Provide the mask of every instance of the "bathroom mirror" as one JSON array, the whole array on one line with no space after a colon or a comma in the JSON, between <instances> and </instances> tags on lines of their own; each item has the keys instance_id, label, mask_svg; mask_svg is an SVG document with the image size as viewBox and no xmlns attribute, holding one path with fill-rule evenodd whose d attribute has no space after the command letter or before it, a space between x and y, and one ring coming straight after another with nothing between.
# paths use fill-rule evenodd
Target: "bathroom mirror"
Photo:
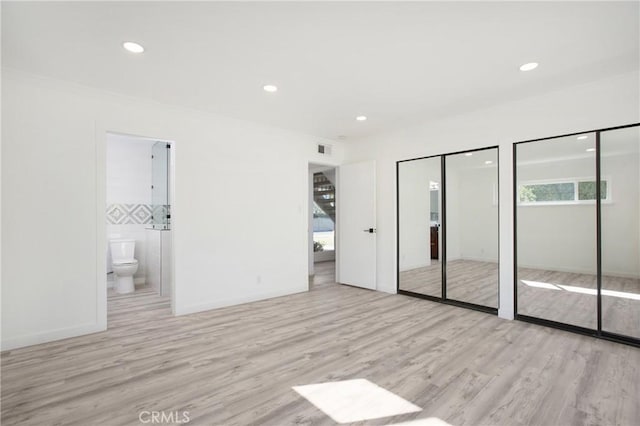
<instances>
[{"instance_id":1,"label":"bathroom mirror","mask_svg":"<svg viewBox=\"0 0 640 426\"><path fill-rule=\"evenodd\" d=\"M398 162L398 170L398 286L400 290L436 297L442 297L441 234L441 156Z\"/></svg>"}]
</instances>

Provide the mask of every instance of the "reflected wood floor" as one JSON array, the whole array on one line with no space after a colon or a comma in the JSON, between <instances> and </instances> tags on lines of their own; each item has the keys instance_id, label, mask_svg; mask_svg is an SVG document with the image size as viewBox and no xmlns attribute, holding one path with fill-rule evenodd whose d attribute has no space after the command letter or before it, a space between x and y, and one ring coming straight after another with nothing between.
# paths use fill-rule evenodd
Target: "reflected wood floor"
<instances>
[{"instance_id":1,"label":"reflected wood floor","mask_svg":"<svg viewBox=\"0 0 640 426\"><path fill-rule=\"evenodd\" d=\"M2 424L136 425L141 410L189 410L192 425L279 425L299 424L332 425L332 420L292 390L291 386L359 378L364 378L423 408L420 412L370 421L365 424L385 425L433 416L454 425L640 425L640 349L521 322L503 320L491 315L399 295L392 295L334 284L332 279L318 273L313 280L326 281L309 292L173 318L166 300L150 294L109 299L110 325L108 331L2 353Z\"/></svg>"},{"instance_id":2,"label":"reflected wood floor","mask_svg":"<svg viewBox=\"0 0 640 426\"><path fill-rule=\"evenodd\" d=\"M525 268L518 268L518 313L593 329L597 328L597 277L593 274L581 274ZM602 324L603 330L633 337L640 338L640 279L602 276Z\"/></svg>"},{"instance_id":3,"label":"reflected wood floor","mask_svg":"<svg viewBox=\"0 0 640 426\"><path fill-rule=\"evenodd\" d=\"M499 272L497 263L475 261L469 260L455 260L447 262L447 297L451 299L496 308L498 307L498 294ZM417 293L439 297L442 297L442 278L441 261L431 260L430 266L400 272L400 289Z\"/></svg>"},{"instance_id":4,"label":"reflected wood floor","mask_svg":"<svg viewBox=\"0 0 640 426\"><path fill-rule=\"evenodd\" d=\"M518 313L520 314L593 329L597 328L597 317L596 276L592 274L583 274L527 268L518 268ZM640 339L640 279L603 276L603 296L602 300L603 330ZM498 265L494 263L465 260L455 260L447 263L447 298L497 308L498 292ZM400 272L400 289L441 297L441 262L434 262L431 266Z\"/></svg>"}]
</instances>

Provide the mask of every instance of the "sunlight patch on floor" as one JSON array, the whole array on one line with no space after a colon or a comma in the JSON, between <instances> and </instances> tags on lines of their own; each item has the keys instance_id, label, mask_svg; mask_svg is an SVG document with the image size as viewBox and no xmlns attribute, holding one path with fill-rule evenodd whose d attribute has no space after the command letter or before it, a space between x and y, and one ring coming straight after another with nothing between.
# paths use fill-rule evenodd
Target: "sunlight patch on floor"
<instances>
[{"instance_id":1,"label":"sunlight patch on floor","mask_svg":"<svg viewBox=\"0 0 640 426\"><path fill-rule=\"evenodd\" d=\"M294 390L338 423L348 423L381 418L421 411L422 409L385 389L365 379L356 379L344 381L298 386L293 386Z\"/></svg>"}]
</instances>

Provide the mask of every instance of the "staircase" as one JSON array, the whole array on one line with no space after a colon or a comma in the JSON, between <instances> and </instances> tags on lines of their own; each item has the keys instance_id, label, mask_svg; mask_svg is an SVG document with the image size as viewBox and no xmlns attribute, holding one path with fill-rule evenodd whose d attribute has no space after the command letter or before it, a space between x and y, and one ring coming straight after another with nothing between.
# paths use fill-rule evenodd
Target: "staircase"
<instances>
[{"instance_id":1,"label":"staircase","mask_svg":"<svg viewBox=\"0 0 640 426\"><path fill-rule=\"evenodd\" d=\"M333 184L321 171L313 175L313 191L314 201L319 208L335 223L335 188Z\"/></svg>"}]
</instances>

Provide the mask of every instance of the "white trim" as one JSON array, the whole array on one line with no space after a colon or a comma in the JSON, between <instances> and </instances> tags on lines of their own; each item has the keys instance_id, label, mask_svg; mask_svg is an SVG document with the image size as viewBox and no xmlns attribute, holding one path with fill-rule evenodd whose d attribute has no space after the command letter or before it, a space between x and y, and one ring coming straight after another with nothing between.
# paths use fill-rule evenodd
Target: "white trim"
<instances>
[{"instance_id":1,"label":"white trim","mask_svg":"<svg viewBox=\"0 0 640 426\"><path fill-rule=\"evenodd\" d=\"M308 292L308 284L302 285L304 286L289 289L263 293L249 296L221 299L211 302L189 305L176 310L175 315L177 316L190 314L207 311L214 309L259 301L267 299L285 296L300 293Z\"/></svg>"},{"instance_id":2,"label":"white trim","mask_svg":"<svg viewBox=\"0 0 640 426\"><path fill-rule=\"evenodd\" d=\"M49 330L45 332L19 336L14 338L4 339L2 342L2 351L15 349L54 341L90 334L104 331L106 330L106 326L99 324L85 324L85 325Z\"/></svg>"},{"instance_id":3,"label":"white trim","mask_svg":"<svg viewBox=\"0 0 640 426\"><path fill-rule=\"evenodd\" d=\"M103 330L107 329L107 278L106 274L107 268L107 234L106 229L107 225L106 218L106 162L107 130L96 122L95 127L96 189L96 264L96 326Z\"/></svg>"}]
</instances>

